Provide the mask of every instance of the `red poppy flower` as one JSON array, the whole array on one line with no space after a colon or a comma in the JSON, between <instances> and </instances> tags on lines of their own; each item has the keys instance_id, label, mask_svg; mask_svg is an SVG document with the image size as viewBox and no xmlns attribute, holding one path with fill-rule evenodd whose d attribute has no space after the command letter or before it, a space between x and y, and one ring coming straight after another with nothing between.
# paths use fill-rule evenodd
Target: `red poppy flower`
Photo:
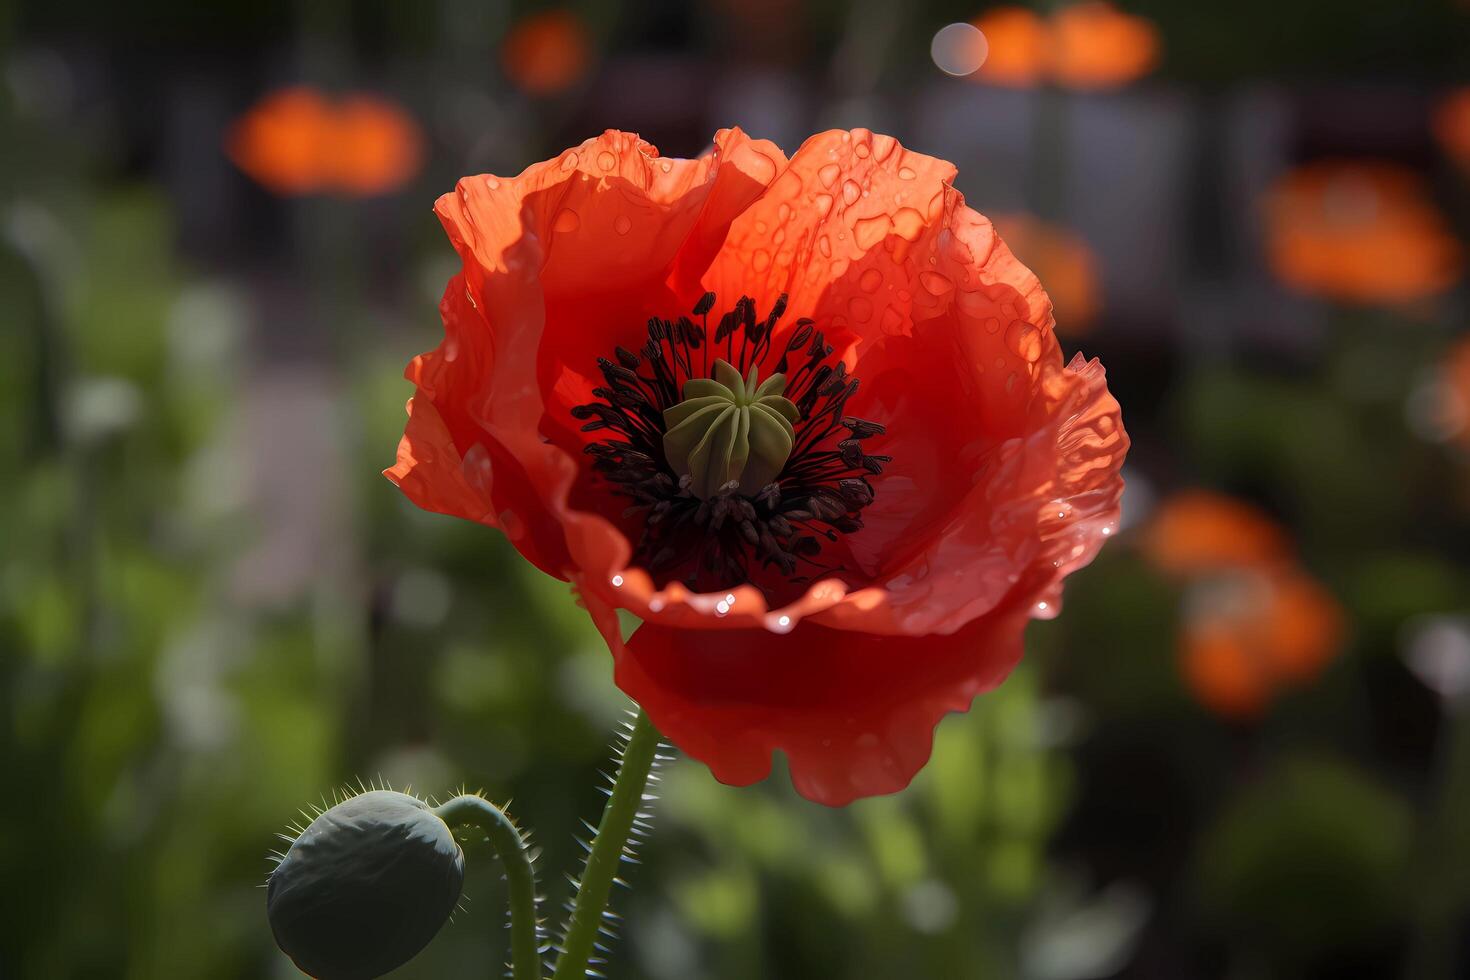
<instances>
[{"instance_id":1,"label":"red poppy flower","mask_svg":"<svg viewBox=\"0 0 1470 980\"><path fill-rule=\"evenodd\" d=\"M1090 560L1116 524L1127 437L1097 361L1062 361L1046 292L953 186L954 167L863 130L817 134L789 160L775 146L732 129L717 134L714 151L695 160L667 159L636 136L611 131L513 178L465 177L436 209L464 263L441 302L446 339L407 368L417 389L391 478L418 505L500 528L538 568L574 583L614 655L616 682L670 739L728 783L747 784L768 775L773 750L785 751L797 790L831 806L904 787L927 759L937 720L1001 681L1018 660L1026 621L1055 615L1063 577ZM643 619L625 642L616 610Z\"/></svg>"}]
</instances>

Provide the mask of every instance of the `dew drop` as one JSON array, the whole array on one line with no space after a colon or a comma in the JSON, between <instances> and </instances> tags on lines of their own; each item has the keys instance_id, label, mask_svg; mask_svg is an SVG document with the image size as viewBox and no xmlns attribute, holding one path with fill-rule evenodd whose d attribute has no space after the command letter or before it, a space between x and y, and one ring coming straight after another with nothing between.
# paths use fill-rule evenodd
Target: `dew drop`
<instances>
[{"instance_id":1,"label":"dew drop","mask_svg":"<svg viewBox=\"0 0 1470 980\"><path fill-rule=\"evenodd\" d=\"M900 168L898 172L899 177L904 180L913 180L916 176L916 172L911 168L906 166Z\"/></svg>"},{"instance_id":2,"label":"dew drop","mask_svg":"<svg viewBox=\"0 0 1470 980\"><path fill-rule=\"evenodd\" d=\"M922 233L925 223L923 215L915 209L906 207L900 209L893 217L894 228L899 236L910 242L917 241Z\"/></svg>"},{"instance_id":3,"label":"dew drop","mask_svg":"<svg viewBox=\"0 0 1470 980\"><path fill-rule=\"evenodd\" d=\"M840 166L835 163L831 163L822 167L818 172L818 176L821 183L825 187L831 188L834 184L840 174L841 170Z\"/></svg>"},{"instance_id":4,"label":"dew drop","mask_svg":"<svg viewBox=\"0 0 1470 980\"><path fill-rule=\"evenodd\" d=\"M859 185L854 181L849 179L844 182L842 190L842 194L845 204L850 205L854 203L861 197L862 191Z\"/></svg>"},{"instance_id":5,"label":"dew drop","mask_svg":"<svg viewBox=\"0 0 1470 980\"><path fill-rule=\"evenodd\" d=\"M1034 363L1040 356L1042 343L1040 331L1034 326L1018 319L1007 328L1006 337L1007 343L1014 352L1028 362Z\"/></svg>"},{"instance_id":6,"label":"dew drop","mask_svg":"<svg viewBox=\"0 0 1470 980\"><path fill-rule=\"evenodd\" d=\"M814 200L814 204L817 210L818 216L825 216L830 212L833 205L833 199L830 195L824 194L818 194Z\"/></svg>"},{"instance_id":7,"label":"dew drop","mask_svg":"<svg viewBox=\"0 0 1470 980\"><path fill-rule=\"evenodd\" d=\"M580 225L580 216L573 210L568 208L560 211L556 217L553 226L553 231L564 233L572 232L578 229Z\"/></svg>"},{"instance_id":8,"label":"dew drop","mask_svg":"<svg viewBox=\"0 0 1470 980\"><path fill-rule=\"evenodd\" d=\"M752 257L752 268L757 272L763 271L770 266L771 258L769 251L762 249L756 251Z\"/></svg>"},{"instance_id":9,"label":"dew drop","mask_svg":"<svg viewBox=\"0 0 1470 980\"><path fill-rule=\"evenodd\" d=\"M885 214L857 221L853 226L854 238L858 245L865 250L872 248L884 239L891 227L891 219Z\"/></svg>"},{"instance_id":10,"label":"dew drop","mask_svg":"<svg viewBox=\"0 0 1470 980\"><path fill-rule=\"evenodd\" d=\"M603 151L597 156L598 163L602 170L607 171L611 171L616 167L617 163L616 157L610 151Z\"/></svg>"},{"instance_id":11,"label":"dew drop","mask_svg":"<svg viewBox=\"0 0 1470 980\"><path fill-rule=\"evenodd\" d=\"M854 319L859 322L866 322L871 318L873 311L873 303L864 296L854 296L849 300L848 308Z\"/></svg>"},{"instance_id":12,"label":"dew drop","mask_svg":"<svg viewBox=\"0 0 1470 980\"><path fill-rule=\"evenodd\" d=\"M487 188L492 191L499 189L500 186L500 182L498 178L491 176L487 176L485 182Z\"/></svg>"},{"instance_id":13,"label":"dew drop","mask_svg":"<svg viewBox=\"0 0 1470 980\"><path fill-rule=\"evenodd\" d=\"M863 141L855 145L854 150L855 155L860 158L865 159L869 157L871 153L871 149L869 145Z\"/></svg>"},{"instance_id":14,"label":"dew drop","mask_svg":"<svg viewBox=\"0 0 1470 980\"><path fill-rule=\"evenodd\" d=\"M782 202L779 206L777 216L779 222L784 223L788 221L791 215L792 211L790 204L786 202Z\"/></svg>"},{"instance_id":15,"label":"dew drop","mask_svg":"<svg viewBox=\"0 0 1470 980\"><path fill-rule=\"evenodd\" d=\"M614 228L617 234L621 235L625 235L630 231L632 223L631 219L626 215L620 215L615 219Z\"/></svg>"},{"instance_id":16,"label":"dew drop","mask_svg":"<svg viewBox=\"0 0 1470 980\"><path fill-rule=\"evenodd\" d=\"M570 151L562 158L561 165L561 169L565 171L569 171L575 168L578 163L578 154L574 151Z\"/></svg>"},{"instance_id":17,"label":"dew drop","mask_svg":"<svg viewBox=\"0 0 1470 980\"><path fill-rule=\"evenodd\" d=\"M672 161L665 159L660 161L661 170L666 174L671 173L673 166Z\"/></svg>"},{"instance_id":18,"label":"dew drop","mask_svg":"<svg viewBox=\"0 0 1470 980\"><path fill-rule=\"evenodd\" d=\"M617 574L611 577L611 584L615 587L621 587L624 583L624 578L621 574Z\"/></svg>"},{"instance_id":19,"label":"dew drop","mask_svg":"<svg viewBox=\"0 0 1470 980\"><path fill-rule=\"evenodd\" d=\"M936 296L942 296L953 288L953 283L945 276L937 272L927 270L920 274L920 283L927 291Z\"/></svg>"},{"instance_id":20,"label":"dew drop","mask_svg":"<svg viewBox=\"0 0 1470 980\"><path fill-rule=\"evenodd\" d=\"M823 234L818 240L817 244L819 252L825 257L831 257L832 251L829 237Z\"/></svg>"},{"instance_id":21,"label":"dew drop","mask_svg":"<svg viewBox=\"0 0 1470 980\"><path fill-rule=\"evenodd\" d=\"M876 292L881 285L883 280L882 274L878 269L870 268L863 272L859 279L859 285L862 290L869 293Z\"/></svg>"}]
</instances>

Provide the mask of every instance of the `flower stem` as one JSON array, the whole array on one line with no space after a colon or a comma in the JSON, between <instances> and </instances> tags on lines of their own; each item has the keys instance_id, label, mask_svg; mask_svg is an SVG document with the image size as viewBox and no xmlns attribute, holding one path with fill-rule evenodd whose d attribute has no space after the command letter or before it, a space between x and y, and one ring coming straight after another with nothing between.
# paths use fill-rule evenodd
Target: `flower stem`
<instances>
[{"instance_id":1,"label":"flower stem","mask_svg":"<svg viewBox=\"0 0 1470 980\"><path fill-rule=\"evenodd\" d=\"M591 847L552 980L583 980L613 884L635 819L645 799L644 792L655 758L660 735L645 713L640 710L629 734L616 779L598 827L596 838Z\"/></svg>"},{"instance_id":2,"label":"flower stem","mask_svg":"<svg viewBox=\"0 0 1470 980\"><path fill-rule=\"evenodd\" d=\"M534 875L530 858L518 829L510 818L498 807L478 795L460 795L435 808L433 812L449 826L470 824L484 831L500 857L507 878L511 916L512 980L536 980L540 975L540 961Z\"/></svg>"}]
</instances>

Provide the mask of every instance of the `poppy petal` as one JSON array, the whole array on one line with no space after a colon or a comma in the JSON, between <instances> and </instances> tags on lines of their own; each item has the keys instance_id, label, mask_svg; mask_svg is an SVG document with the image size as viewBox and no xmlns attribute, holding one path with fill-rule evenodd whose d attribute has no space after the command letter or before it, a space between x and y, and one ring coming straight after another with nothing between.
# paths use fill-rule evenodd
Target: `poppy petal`
<instances>
[{"instance_id":1,"label":"poppy petal","mask_svg":"<svg viewBox=\"0 0 1470 980\"><path fill-rule=\"evenodd\" d=\"M1012 611L981 619L950 636L884 637L836 630L808 623L784 636L749 630L699 633L655 624L642 625L627 642L614 647L617 684L643 707L660 730L680 748L706 764L720 781L743 786L768 776L773 750L786 753L793 783L802 796L826 805L842 806L857 798L894 792L905 787L929 759L934 727L947 712L967 710L974 696L999 684L1019 660L1025 616Z\"/></svg>"}]
</instances>

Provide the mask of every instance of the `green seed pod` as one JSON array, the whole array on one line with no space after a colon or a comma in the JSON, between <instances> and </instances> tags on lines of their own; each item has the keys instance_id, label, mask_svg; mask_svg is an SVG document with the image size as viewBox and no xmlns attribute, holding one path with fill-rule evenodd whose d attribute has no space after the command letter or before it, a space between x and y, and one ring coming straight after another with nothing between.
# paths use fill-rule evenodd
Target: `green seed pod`
<instances>
[{"instance_id":1,"label":"green seed pod","mask_svg":"<svg viewBox=\"0 0 1470 980\"><path fill-rule=\"evenodd\" d=\"M666 457L677 474L691 476L691 490L697 497L709 499L731 482L738 483L741 495L753 496L780 474L795 445L794 423L800 419L798 407L784 396L786 377L778 372L761 383L756 365L743 380L735 366L720 358L715 362L712 379L696 378L685 383L682 401L663 412L667 430L663 440Z\"/></svg>"},{"instance_id":2,"label":"green seed pod","mask_svg":"<svg viewBox=\"0 0 1470 980\"><path fill-rule=\"evenodd\" d=\"M267 893L268 918L277 943L302 971L321 980L365 980L383 975L411 959L434 938L458 903L463 882L464 856L449 827L418 798L391 791L370 791L339 803L318 816L294 842L270 877Z\"/></svg>"}]
</instances>

